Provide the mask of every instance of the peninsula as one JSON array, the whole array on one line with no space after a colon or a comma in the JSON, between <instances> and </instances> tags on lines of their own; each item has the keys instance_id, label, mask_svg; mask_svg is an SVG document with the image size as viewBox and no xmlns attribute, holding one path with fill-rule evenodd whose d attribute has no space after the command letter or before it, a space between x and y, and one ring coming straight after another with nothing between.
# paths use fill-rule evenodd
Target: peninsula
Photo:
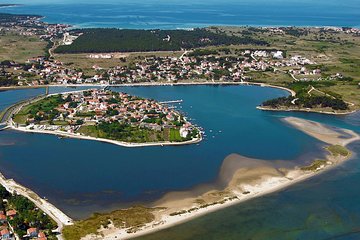
<instances>
[{"instance_id":1,"label":"peninsula","mask_svg":"<svg viewBox=\"0 0 360 240\"><path fill-rule=\"evenodd\" d=\"M41 98L24 105L19 108L10 123L12 128L21 131L54 134L61 136L103 141L127 147L165 145L175 145L188 144L200 142L202 138L200 130L189 122L184 116L167 104L175 102L173 101L160 103L154 100L140 98L124 93L120 93L112 91L95 89L62 94L56 94Z\"/></svg>"}]
</instances>

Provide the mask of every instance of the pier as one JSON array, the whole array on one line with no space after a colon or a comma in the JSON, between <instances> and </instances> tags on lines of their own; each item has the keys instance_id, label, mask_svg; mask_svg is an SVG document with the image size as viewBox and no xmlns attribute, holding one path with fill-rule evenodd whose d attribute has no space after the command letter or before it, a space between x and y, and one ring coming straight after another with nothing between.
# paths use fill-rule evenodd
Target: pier
<instances>
[{"instance_id":1,"label":"pier","mask_svg":"<svg viewBox=\"0 0 360 240\"><path fill-rule=\"evenodd\" d=\"M160 104L169 104L178 103L182 103L183 102L182 98L181 100L177 100L167 101L160 102Z\"/></svg>"}]
</instances>

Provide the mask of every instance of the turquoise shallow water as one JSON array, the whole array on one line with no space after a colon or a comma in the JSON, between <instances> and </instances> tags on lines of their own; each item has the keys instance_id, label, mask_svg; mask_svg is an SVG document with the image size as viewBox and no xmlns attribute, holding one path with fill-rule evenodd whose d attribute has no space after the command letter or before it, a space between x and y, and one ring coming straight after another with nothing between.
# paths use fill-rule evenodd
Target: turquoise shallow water
<instances>
[{"instance_id":1,"label":"turquoise shallow water","mask_svg":"<svg viewBox=\"0 0 360 240\"><path fill-rule=\"evenodd\" d=\"M2 8L0 12L36 14L46 16L45 21L56 23L66 23L81 27L112 27L121 28L152 29L157 28L164 29L187 28L202 27L212 25L232 25L273 26L360 26L360 5L358 0L346 0L342 1L332 0L320 0L316 1L304 0L274 0L270 1L264 0L227 0L221 1L207 0L185 1L175 0L168 1L162 0L131 1L127 0L98 0L86 1L54 0L50 1L46 0L15 0L11 3L21 3L26 5L20 7ZM10 3L5 0L0 0L0 3Z\"/></svg>"},{"instance_id":2,"label":"turquoise shallow water","mask_svg":"<svg viewBox=\"0 0 360 240\"><path fill-rule=\"evenodd\" d=\"M12 177L47 198L73 217L83 217L95 211L102 211L127 206L135 202L146 203L157 199L168 191L189 189L199 184L215 181L222 162L228 155L235 153L254 158L262 158L270 161L282 159L290 161L297 160L304 152L311 154L318 150L320 143L312 138L284 124L277 115L257 110L256 106L266 99L287 95L283 90L248 86L202 86L178 87L145 87L117 88L113 90L129 92L134 95L162 100L183 99L183 103L176 107L205 129L207 136L201 144L175 147L126 148L98 142L73 139L59 139L54 135L28 134L12 131L0 132L0 167L7 177ZM27 90L0 92L0 99L23 98ZM70 89L53 89L52 91L68 91ZM41 92L44 90L28 90L31 94L35 91Z\"/></svg>"}]
</instances>

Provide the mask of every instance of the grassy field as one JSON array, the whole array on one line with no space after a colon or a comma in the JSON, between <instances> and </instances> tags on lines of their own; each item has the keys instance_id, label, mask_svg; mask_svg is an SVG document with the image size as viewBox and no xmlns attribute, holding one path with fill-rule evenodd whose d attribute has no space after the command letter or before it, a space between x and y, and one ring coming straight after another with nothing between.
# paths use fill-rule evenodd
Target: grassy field
<instances>
[{"instance_id":1,"label":"grassy field","mask_svg":"<svg viewBox=\"0 0 360 240\"><path fill-rule=\"evenodd\" d=\"M27 119L29 115L29 112L32 106L31 103L30 105L26 105L22 107L18 113L13 117L14 122L18 123L19 124L25 124Z\"/></svg>"},{"instance_id":2,"label":"grassy field","mask_svg":"<svg viewBox=\"0 0 360 240\"><path fill-rule=\"evenodd\" d=\"M21 36L16 33L0 33L0 61L7 60L11 60L22 63L30 58L44 55L47 43L41 40L37 37L25 36Z\"/></svg>"},{"instance_id":3,"label":"grassy field","mask_svg":"<svg viewBox=\"0 0 360 240\"><path fill-rule=\"evenodd\" d=\"M169 139L171 142L179 142L183 140L181 136L180 135L179 129L170 129L170 133L168 134L170 134Z\"/></svg>"},{"instance_id":4,"label":"grassy field","mask_svg":"<svg viewBox=\"0 0 360 240\"><path fill-rule=\"evenodd\" d=\"M95 138L99 137L98 131L96 127L97 126L87 126L83 125L85 126L81 126L79 130L77 132L82 134L86 136L95 137Z\"/></svg>"},{"instance_id":5,"label":"grassy field","mask_svg":"<svg viewBox=\"0 0 360 240\"><path fill-rule=\"evenodd\" d=\"M78 240L85 236L89 234L95 234L101 226L106 227L111 223L116 227L120 227L129 228L129 231L135 232L137 229L147 223L152 222L155 218L152 212L156 209L152 209L138 206L127 209L114 211L110 213L106 214L94 214L89 218L85 220L75 222L75 225L66 226L63 230L63 235L66 240Z\"/></svg>"},{"instance_id":6,"label":"grassy field","mask_svg":"<svg viewBox=\"0 0 360 240\"><path fill-rule=\"evenodd\" d=\"M163 141L180 142L185 140L180 136L179 129L165 129L160 132L154 131L147 129L132 129L130 134L128 134L128 138L116 139L112 137L108 136L108 135L101 131L95 126L83 125L77 132L82 134L88 136L99 138L103 138L116 140L128 142L156 142ZM128 131L127 129L123 131ZM137 140L142 139L142 141Z\"/></svg>"}]
</instances>

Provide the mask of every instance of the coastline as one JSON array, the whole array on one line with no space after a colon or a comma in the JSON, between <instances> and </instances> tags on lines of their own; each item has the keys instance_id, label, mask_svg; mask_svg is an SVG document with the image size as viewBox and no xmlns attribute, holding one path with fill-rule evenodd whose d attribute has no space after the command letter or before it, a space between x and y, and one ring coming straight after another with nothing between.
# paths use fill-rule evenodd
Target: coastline
<instances>
[{"instance_id":1,"label":"coastline","mask_svg":"<svg viewBox=\"0 0 360 240\"><path fill-rule=\"evenodd\" d=\"M220 199L210 203L208 202L202 207L195 203L200 199L205 199L210 196L214 196L215 190L209 191L199 196L192 196L182 199L171 200L164 198L166 200L155 203L154 207L161 210L154 210L155 220L141 227L137 228L135 232L124 229L111 226L107 228L101 228L98 233L102 236L92 234L82 238L87 240L114 239L131 239L148 234L186 222L212 212L262 196L279 191L293 185L306 180L323 173L340 165L351 158L353 152L349 151L347 156L335 156L327 152L326 156L327 164L314 171L304 170L297 166L293 167L289 169L281 170L282 174L274 173L280 169L270 168L260 175L254 175L259 178L246 182L240 182L242 175L248 171L248 165L246 169L237 169L225 190L221 191L231 191L230 195L220 197ZM301 131L327 144L337 144L345 147L352 142L360 140L360 136L351 130L343 129L334 130L319 123L292 117L287 117L284 121ZM258 161L262 161L267 162L264 160L246 159L251 162ZM256 173L260 168L253 168Z\"/></svg>"},{"instance_id":2,"label":"coastline","mask_svg":"<svg viewBox=\"0 0 360 240\"><path fill-rule=\"evenodd\" d=\"M4 175L0 173L0 184L5 187L7 191L21 195L27 198L31 201L40 209L49 216L57 223L58 227L56 230L60 234L56 236L59 240L63 240L62 233L62 229L66 226L73 224L73 220L60 210L52 204L46 200L42 198L37 194L28 188L21 185L12 179L7 179Z\"/></svg>"},{"instance_id":3,"label":"coastline","mask_svg":"<svg viewBox=\"0 0 360 240\"><path fill-rule=\"evenodd\" d=\"M162 142L140 143L132 143L119 141L115 140L100 138L91 137L78 134L74 134L61 131L38 130L35 130L27 129L23 127L15 127L11 123L10 128L10 129L23 132L32 133L48 134L53 135L71 138L77 139L86 140L98 141L112 144L117 145L124 147L139 147L160 146L175 146L188 145L198 143L202 141L202 136L188 141L180 142Z\"/></svg>"}]
</instances>

